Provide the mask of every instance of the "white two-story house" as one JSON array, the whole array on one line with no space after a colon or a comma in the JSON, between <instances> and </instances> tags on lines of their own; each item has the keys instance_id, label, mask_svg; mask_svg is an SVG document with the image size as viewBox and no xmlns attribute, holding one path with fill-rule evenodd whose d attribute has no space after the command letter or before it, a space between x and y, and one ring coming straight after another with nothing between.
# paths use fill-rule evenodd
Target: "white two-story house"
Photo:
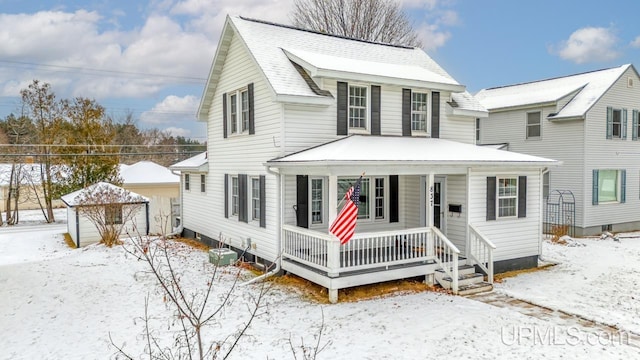
<instances>
[{"instance_id":1,"label":"white two-story house","mask_svg":"<svg viewBox=\"0 0 640 360\"><path fill-rule=\"evenodd\" d=\"M508 150L561 160L563 164L544 175L544 195L549 204L545 204L545 222L550 232L552 226L567 226L576 235L592 235L607 231L626 231L640 229L640 189L639 185L640 165L640 150L638 113L640 109L640 80L633 64L618 67L556 78L482 90L475 96L489 112L489 117L479 120L479 144L508 143Z\"/></svg>"},{"instance_id":2,"label":"white two-story house","mask_svg":"<svg viewBox=\"0 0 640 360\"><path fill-rule=\"evenodd\" d=\"M436 274L437 269L450 277L448 285L455 291L463 289L458 265L475 265L491 278L494 271L535 266L540 253L542 172L557 162L549 159L475 146L475 118L488 116L486 110L456 81L421 49L349 39L241 17L227 17L198 112L198 119L208 124L208 152L170 167L182 173L182 220L184 235L247 252L245 258L296 274L328 288L330 300L337 301L337 289L414 276L426 276L429 281L447 282ZM364 173L355 238L343 246L327 232L339 209L345 192Z\"/></svg>"}]
</instances>

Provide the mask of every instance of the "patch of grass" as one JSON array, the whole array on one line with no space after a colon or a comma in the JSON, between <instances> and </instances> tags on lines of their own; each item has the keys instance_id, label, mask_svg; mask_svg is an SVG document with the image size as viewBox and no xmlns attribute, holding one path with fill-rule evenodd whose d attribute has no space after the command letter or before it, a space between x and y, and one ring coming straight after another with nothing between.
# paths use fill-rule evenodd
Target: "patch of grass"
<instances>
[{"instance_id":1,"label":"patch of grass","mask_svg":"<svg viewBox=\"0 0 640 360\"><path fill-rule=\"evenodd\" d=\"M390 296L402 293L416 293L428 291L447 293L451 292L436 286L430 286L419 280L404 279L374 284L358 286L338 290L338 296L339 302L355 302L383 297ZM269 279L276 283L292 289L301 294L303 298L322 304L328 304L329 302L327 289L321 286L294 275L290 274Z\"/></svg>"},{"instance_id":2,"label":"patch of grass","mask_svg":"<svg viewBox=\"0 0 640 360\"><path fill-rule=\"evenodd\" d=\"M69 233L64 233L64 240L67 245L68 246L73 249L75 249L77 248L76 244L71 237Z\"/></svg>"},{"instance_id":3,"label":"patch of grass","mask_svg":"<svg viewBox=\"0 0 640 360\"><path fill-rule=\"evenodd\" d=\"M210 247L207 245L194 239L178 237L174 239L174 240L189 246L195 249L205 251L209 251Z\"/></svg>"},{"instance_id":4,"label":"patch of grass","mask_svg":"<svg viewBox=\"0 0 640 360\"><path fill-rule=\"evenodd\" d=\"M514 277L523 274L536 272L546 270L551 267L557 264L544 264L544 265L533 268L519 270L515 270L497 274L494 275L494 282L499 283L503 282L504 279Z\"/></svg>"}]
</instances>

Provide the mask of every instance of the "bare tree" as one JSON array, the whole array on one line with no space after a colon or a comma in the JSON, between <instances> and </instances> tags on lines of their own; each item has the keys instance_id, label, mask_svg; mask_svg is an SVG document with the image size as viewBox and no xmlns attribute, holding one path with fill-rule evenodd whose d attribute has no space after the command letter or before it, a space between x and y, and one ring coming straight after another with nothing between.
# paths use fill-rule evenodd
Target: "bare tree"
<instances>
[{"instance_id":1,"label":"bare tree","mask_svg":"<svg viewBox=\"0 0 640 360\"><path fill-rule=\"evenodd\" d=\"M239 330L220 339L213 339L206 337L205 328L222 323L220 318L225 308L231 304L236 296L235 289L243 269L239 267L224 267L214 264L205 288L190 292L180 280L186 276L172 263L176 258L175 242L163 237L138 236L134 237L132 243L125 246L125 251L148 264L151 273L158 283L166 303L175 310L170 328L174 332L174 338L170 345L164 344L151 323L152 317L149 313L148 296L145 300L144 330L143 335L146 342L145 353L151 359L227 359L236 347L262 309L262 301L270 286L264 281L256 294L251 295L250 302L247 307L247 315L245 319L239 319ZM124 346L116 345L110 333L110 342L116 349L119 356L128 359L135 358L125 352ZM224 276L231 276L230 281L219 281Z\"/></svg>"},{"instance_id":2,"label":"bare tree","mask_svg":"<svg viewBox=\"0 0 640 360\"><path fill-rule=\"evenodd\" d=\"M417 47L422 47L421 43L411 21L398 2L394 0L295 0L293 10L290 16L294 24L299 27L322 32L370 41Z\"/></svg>"},{"instance_id":3,"label":"bare tree","mask_svg":"<svg viewBox=\"0 0 640 360\"><path fill-rule=\"evenodd\" d=\"M76 198L78 214L87 218L97 229L101 237L101 242L108 246L112 246L120 243L119 239L126 225L130 224L142 207L145 200L144 198L125 189L106 183L97 183L83 190Z\"/></svg>"}]
</instances>

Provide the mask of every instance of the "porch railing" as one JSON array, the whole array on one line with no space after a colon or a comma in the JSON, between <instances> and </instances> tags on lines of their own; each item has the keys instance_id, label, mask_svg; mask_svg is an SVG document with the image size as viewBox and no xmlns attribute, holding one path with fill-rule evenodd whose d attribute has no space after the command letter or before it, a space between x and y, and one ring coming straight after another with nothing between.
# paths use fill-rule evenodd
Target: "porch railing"
<instances>
[{"instance_id":1,"label":"porch railing","mask_svg":"<svg viewBox=\"0 0 640 360\"><path fill-rule=\"evenodd\" d=\"M328 234L289 225L283 225L283 257L288 258L317 269L325 271L331 276L337 276L340 272L361 270L412 263L422 261L435 260L435 248L430 228L421 228L357 234L346 244L342 245Z\"/></svg>"},{"instance_id":2,"label":"porch railing","mask_svg":"<svg viewBox=\"0 0 640 360\"><path fill-rule=\"evenodd\" d=\"M487 274L487 280L489 283L493 283L494 270L493 251L497 247L485 236L471 224L469 224L469 243L470 249L469 256L475 263L475 264Z\"/></svg>"},{"instance_id":3,"label":"porch railing","mask_svg":"<svg viewBox=\"0 0 640 360\"><path fill-rule=\"evenodd\" d=\"M435 254L435 260L449 277L452 279L451 288L453 292L457 294L458 290L458 277L459 275L458 262L460 251L439 229L434 226L430 228L433 233Z\"/></svg>"}]
</instances>

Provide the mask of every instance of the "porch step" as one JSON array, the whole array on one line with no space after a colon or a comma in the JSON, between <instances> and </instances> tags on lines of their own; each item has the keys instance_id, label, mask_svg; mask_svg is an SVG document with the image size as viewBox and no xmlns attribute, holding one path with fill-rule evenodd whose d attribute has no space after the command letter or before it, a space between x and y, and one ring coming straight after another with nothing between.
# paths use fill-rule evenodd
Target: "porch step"
<instances>
[{"instance_id":1,"label":"porch step","mask_svg":"<svg viewBox=\"0 0 640 360\"><path fill-rule=\"evenodd\" d=\"M493 290L493 285L487 282L484 281L480 282L462 286L459 287L458 295L467 296L479 293L485 292L489 292Z\"/></svg>"},{"instance_id":2,"label":"porch step","mask_svg":"<svg viewBox=\"0 0 640 360\"><path fill-rule=\"evenodd\" d=\"M479 273L470 273L466 274L459 274L458 279L458 284L459 290L463 286L479 283L484 281L484 275ZM438 282L443 288L447 289L451 289L452 278L450 276L446 276L442 278Z\"/></svg>"},{"instance_id":3,"label":"porch step","mask_svg":"<svg viewBox=\"0 0 640 360\"><path fill-rule=\"evenodd\" d=\"M459 276L471 274L475 273L475 267L470 265L459 265L458 270ZM437 283L442 285L442 281L443 282L445 277L449 277L444 270L445 269L437 269L434 274L434 278ZM452 279L447 280L450 282L451 280Z\"/></svg>"}]
</instances>

